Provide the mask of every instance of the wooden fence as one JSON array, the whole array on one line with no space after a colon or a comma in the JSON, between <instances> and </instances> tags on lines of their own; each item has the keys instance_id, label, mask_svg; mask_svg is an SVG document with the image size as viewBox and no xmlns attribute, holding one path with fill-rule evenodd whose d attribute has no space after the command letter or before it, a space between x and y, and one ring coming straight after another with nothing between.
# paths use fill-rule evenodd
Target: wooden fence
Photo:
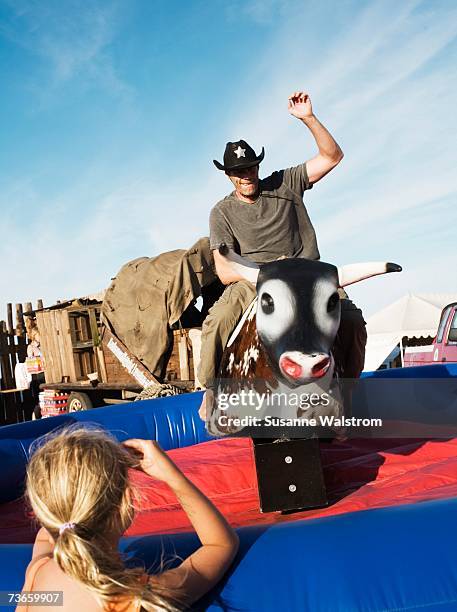
<instances>
[{"instance_id":1,"label":"wooden fence","mask_svg":"<svg viewBox=\"0 0 457 612\"><path fill-rule=\"evenodd\" d=\"M32 312L32 303L25 304L16 304L15 310L16 316L16 322L13 326L13 304L7 304L7 321L0 321L0 425L15 423L30 419L35 406L38 402L38 381L33 381L30 390L21 391L17 389L14 374L16 363L26 361L28 340L24 318L24 312ZM37 304L37 308L44 307L40 299Z\"/></svg>"}]
</instances>

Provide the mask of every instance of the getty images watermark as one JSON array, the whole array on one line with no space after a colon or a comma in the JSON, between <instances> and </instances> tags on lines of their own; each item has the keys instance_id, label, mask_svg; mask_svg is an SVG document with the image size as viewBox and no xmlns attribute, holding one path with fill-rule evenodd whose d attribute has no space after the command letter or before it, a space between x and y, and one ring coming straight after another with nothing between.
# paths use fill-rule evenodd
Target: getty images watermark
<instances>
[{"instance_id":1,"label":"getty images watermark","mask_svg":"<svg viewBox=\"0 0 457 612\"><path fill-rule=\"evenodd\" d=\"M381 418L356 417L344 415L341 396L336 395L332 390L324 392L295 392L291 391L283 392L259 392L252 389L242 389L234 393L219 392L215 398L215 406L216 410L214 415L217 425L222 429L233 429L257 427L262 428L274 427L323 428L337 429L350 427L359 428L382 427L383 423Z\"/></svg>"},{"instance_id":2,"label":"getty images watermark","mask_svg":"<svg viewBox=\"0 0 457 612\"><path fill-rule=\"evenodd\" d=\"M297 438L313 436L325 439L331 437L348 438L445 439L457 437L457 378L451 376L439 379L370 376L358 379L335 379L327 382L328 386L309 384L291 388L273 379L221 379L211 392L206 411L207 430L213 435L231 435L258 438Z\"/></svg>"}]
</instances>

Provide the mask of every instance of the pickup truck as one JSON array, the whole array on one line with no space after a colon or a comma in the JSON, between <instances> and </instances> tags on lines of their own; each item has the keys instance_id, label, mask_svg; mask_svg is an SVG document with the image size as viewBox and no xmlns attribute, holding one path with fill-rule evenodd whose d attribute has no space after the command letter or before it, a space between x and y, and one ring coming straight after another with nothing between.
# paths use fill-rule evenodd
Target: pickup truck
<instances>
[{"instance_id":1,"label":"pickup truck","mask_svg":"<svg viewBox=\"0 0 457 612\"><path fill-rule=\"evenodd\" d=\"M444 362L457 362L457 301L444 307L441 316L436 336L432 344L427 346L413 347L406 347L404 355L404 367L427 365Z\"/></svg>"}]
</instances>

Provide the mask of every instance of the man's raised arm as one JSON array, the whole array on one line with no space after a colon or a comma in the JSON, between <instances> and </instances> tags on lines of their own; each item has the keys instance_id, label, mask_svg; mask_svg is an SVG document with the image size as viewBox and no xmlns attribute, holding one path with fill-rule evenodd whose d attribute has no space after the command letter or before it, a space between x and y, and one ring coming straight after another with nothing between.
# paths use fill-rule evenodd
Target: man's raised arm
<instances>
[{"instance_id":1,"label":"man's raised arm","mask_svg":"<svg viewBox=\"0 0 457 612\"><path fill-rule=\"evenodd\" d=\"M302 121L308 128L312 134L318 147L319 153L314 157L306 162L306 169L310 183L312 184L318 181L335 167L343 159L343 152L332 136L328 131L315 116L313 112L310 98L306 92L298 91L289 96L288 107L290 113Z\"/></svg>"}]
</instances>

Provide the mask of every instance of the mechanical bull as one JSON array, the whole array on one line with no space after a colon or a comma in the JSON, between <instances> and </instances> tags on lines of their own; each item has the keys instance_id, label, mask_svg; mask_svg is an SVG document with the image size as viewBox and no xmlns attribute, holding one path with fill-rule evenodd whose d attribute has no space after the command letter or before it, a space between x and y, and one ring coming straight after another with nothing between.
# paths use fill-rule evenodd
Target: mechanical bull
<instances>
[{"instance_id":1,"label":"mechanical bull","mask_svg":"<svg viewBox=\"0 0 457 612\"><path fill-rule=\"evenodd\" d=\"M256 414L259 419L268 414L262 406L254 405L225 407L224 415L231 415L229 425L226 417L222 424L219 418L221 411L217 401L218 397L239 394L244 389L252 390L263 399L275 392L277 396L294 391L316 391L321 394L336 389L329 404L311 407L298 404L285 408L269 404L270 414L285 414L297 417L309 417L322 414L341 416L342 402L338 392L332 348L340 323L341 310L338 289L377 275L402 271L396 263L374 262L349 265L338 268L328 263L303 259L283 259L257 266L228 249L220 252L238 275L256 285L257 297L244 314L228 343L222 358L219 374L219 382L208 420L208 430L214 434L232 434L243 429L247 422L234 420L236 416Z\"/></svg>"}]
</instances>

